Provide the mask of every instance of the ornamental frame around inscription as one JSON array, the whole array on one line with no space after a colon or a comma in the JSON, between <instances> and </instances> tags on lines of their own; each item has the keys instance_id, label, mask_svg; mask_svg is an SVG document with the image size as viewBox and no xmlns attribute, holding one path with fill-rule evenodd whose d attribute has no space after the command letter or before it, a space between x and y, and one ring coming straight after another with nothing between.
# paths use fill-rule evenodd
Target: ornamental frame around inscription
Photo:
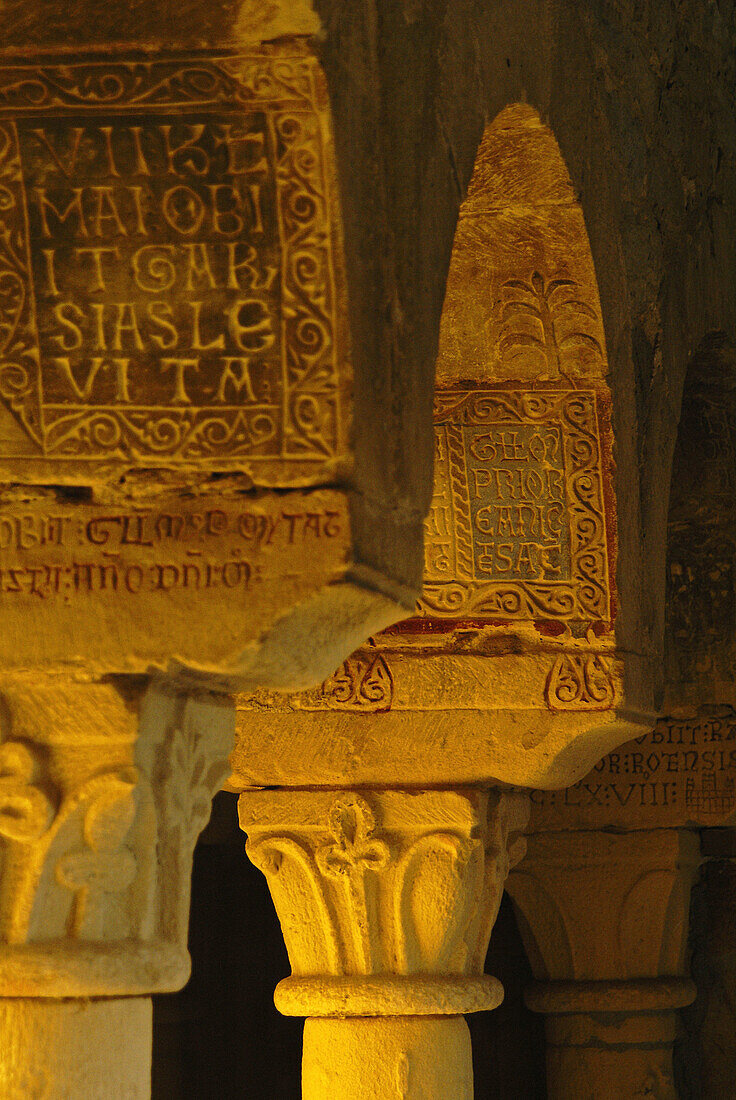
<instances>
[{"instance_id":1,"label":"ornamental frame around inscription","mask_svg":"<svg viewBox=\"0 0 736 1100\"><path fill-rule=\"evenodd\" d=\"M345 444L339 370L343 337L338 304L339 271L334 220L335 187L323 114L323 96L316 62L305 55L272 54L150 61L94 62L65 65L0 67L0 399L21 426L28 443L27 451L0 446L0 460L7 466L16 459L28 475L34 462L68 465L76 473L88 460L171 465L185 462L208 466L253 469L275 481L316 474L319 465L341 454ZM66 431L45 419L41 357L32 274L28 214L16 117L81 123L113 110L124 124L126 113L161 115L173 121L184 110L217 117L217 112L265 112L273 149L283 148L274 163L276 206L279 227L281 318L277 318L279 331L281 397L280 404L259 408L242 404L182 407L125 404L119 407L69 404Z\"/></svg>"},{"instance_id":2,"label":"ornamental frame around inscription","mask_svg":"<svg viewBox=\"0 0 736 1100\"><path fill-rule=\"evenodd\" d=\"M446 483L451 511L450 566L447 582L430 576L425 583L420 609L423 616L497 620L555 620L567 622L611 621L609 562L598 394L593 390L524 390L518 389L459 390L438 391L435 396L435 430L445 432L447 452ZM474 572L473 534L463 428L467 426L512 427L516 425L555 426L561 435L565 492L570 539L570 577L557 580L478 580ZM442 472L437 473L436 493L442 491ZM433 535L428 531L426 538L431 547Z\"/></svg>"}]
</instances>

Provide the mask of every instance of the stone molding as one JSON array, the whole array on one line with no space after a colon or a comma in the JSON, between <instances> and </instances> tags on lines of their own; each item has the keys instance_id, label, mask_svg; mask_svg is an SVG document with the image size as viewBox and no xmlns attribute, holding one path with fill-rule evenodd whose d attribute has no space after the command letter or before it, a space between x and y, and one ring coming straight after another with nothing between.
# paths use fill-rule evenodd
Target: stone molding
<instances>
[{"instance_id":1,"label":"stone molding","mask_svg":"<svg viewBox=\"0 0 736 1100\"><path fill-rule=\"evenodd\" d=\"M240 798L240 824L248 835L247 854L266 876L281 923L292 967L292 976L278 985L276 1005L285 1014L316 1016L378 1016L453 1015L495 1007L502 997L498 981L482 974L486 951L508 869L522 857L528 804L524 795L461 790L246 791Z\"/></svg>"}]
</instances>

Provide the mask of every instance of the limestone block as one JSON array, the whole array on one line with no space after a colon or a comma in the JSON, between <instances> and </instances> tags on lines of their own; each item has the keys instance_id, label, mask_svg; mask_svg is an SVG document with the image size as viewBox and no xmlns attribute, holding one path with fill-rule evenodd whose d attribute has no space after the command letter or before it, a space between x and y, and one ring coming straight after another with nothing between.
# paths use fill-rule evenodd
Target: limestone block
<instances>
[{"instance_id":1,"label":"limestone block","mask_svg":"<svg viewBox=\"0 0 736 1100\"><path fill-rule=\"evenodd\" d=\"M632 563L619 555L619 496L623 490L612 455L620 443L597 281L582 213L555 138L533 109L517 105L503 110L483 133L466 199L460 207L441 322L434 408L434 492L425 528L424 585L416 616L379 636L355 654L318 690L303 696L260 692L240 695L232 786L338 784L347 776L355 783L510 783L521 786L561 788L581 778L607 751L653 724L651 658L645 643L623 643L641 608L632 595Z\"/></svg>"},{"instance_id":2,"label":"limestone block","mask_svg":"<svg viewBox=\"0 0 736 1100\"><path fill-rule=\"evenodd\" d=\"M234 791L252 785L338 784L346 776L356 783L492 783L495 779L521 786L558 787L582 777L608 750L648 727L650 716L627 710L623 685L624 669L620 655L594 638L540 638L534 630L521 626L512 633L491 628L433 634L384 634L354 653L320 688L300 694L265 691L238 694L237 735L229 784Z\"/></svg>"},{"instance_id":3,"label":"limestone block","mask_svg":"<svg viewBox=\"0 0 736 1100\"><path fill-rule=\"evenodd\" d=\"M319 27L306 4L275 19L242 5L238 51L230 40L204 54L190 50L143 61L132 47L103 58L80 45L76 56L39 57L37 40L0 61L0 590L4 625L0 655L4 667L79 665L99 673L146 672L151 664L216 673L244 684L309 685L326 675L365 637L413 608L420 560L421 505L373 539L361 495L356 493L352 369L342 221L329 97L322 68L302 37L263 46L257 35ZM370 515L380 521L382 506L375 502Z\"/></svg>"}]
</instances>

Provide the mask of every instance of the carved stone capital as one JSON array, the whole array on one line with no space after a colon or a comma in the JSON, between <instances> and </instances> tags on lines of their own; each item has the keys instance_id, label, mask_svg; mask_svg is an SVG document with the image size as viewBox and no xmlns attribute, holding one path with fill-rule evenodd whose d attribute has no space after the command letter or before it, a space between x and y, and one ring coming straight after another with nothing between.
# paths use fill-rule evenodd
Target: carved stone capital
<instances>
[{"instance_id":1,"label":"carved stone capital","mask_svg":"<svg viewBox=\"0 0 736 1100\"><path fill-rule=\"evenodd\" d=\"M498 981L483 974L484 959L508 870L523 854L522 830L528 813L525 796L468 790L252 791L240 795L240 823L248 835L247 854L266 875L281 923L293 972L276 990L276 1005L284 1014L331 1017L356 1016L453 1015L495 1007L502 997Z\"/></svg>"},{"instance_id":2,"label":"carved stone capital","mask_svg":"<svg viewBox=\"0 0 736 1100\"><path fill-rule=\"evenodd\" d=\"M682 830L654 830L615 834L583 830L540 833L528 837L528 856L509 878L508 888L518 912L520 928L537 981L527 992L528 1007L547 1016L548 1094L554 1100L572 1096L628 1096L653 1095L668 1100L676 1098L671 1049L677 1033L677 1011L695 999L695 986L685 973L690 893L701 860L697 833ZM610 1083L607 1093L597 1091L602 1079Z\"/></svg>"},{"instance_id":3,"label":"carved stone capital","mask_svg":"<svg viewBox=\"0 0 736 1100\"><path fill-rule=\"evenodd\" d=\"M129 996L179 988L188 978L187 934L191 864L195 840L209 818L211 798L221 784L232 738L233 720L230 706L214 698L180 695L156 682L142 696L136 690L125 694L110 683L86 683L35 674L0 678L0 997L99 997Z\"/></svg>"}]
</instances>

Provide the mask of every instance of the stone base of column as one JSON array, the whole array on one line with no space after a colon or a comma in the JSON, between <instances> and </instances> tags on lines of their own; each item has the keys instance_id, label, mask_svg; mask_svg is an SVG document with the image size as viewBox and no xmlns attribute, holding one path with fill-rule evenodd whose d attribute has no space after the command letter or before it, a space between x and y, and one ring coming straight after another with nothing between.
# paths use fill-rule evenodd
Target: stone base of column
<instances>
[{"instance_id":1,"label":"stone base of column","mask_svg":"<svg viewBox=\"0 0 736 1100\"><path fill-rule=\"evenodd\" d=\"M148 1100L150 1095L152 1027L152 1003L149 997L130 997L87 1000L66 999L0 998L0 1095L5 1100L73 1100L94 1100L117 1097L127 1100Z\"/></svg>"},{"instance_id":2,"label":"stone base of column","mask_svg":"<svg viewBox=\"0 0 736 1100\"><path fill-rule=\"evenodd\" d=\"M303 1061L302 1100L373 1100L377 1097L420 1097L424 1100L473 1100L473 1084L471 1045L467 1024L461 1016L439 1017L398 1016L378 1018L356 1017L346 1019L312 1018L305 1022Z\"/></svg>"},{"instance_id":3,"label":"stone base of column","mask_svg":"<svg viewBox=\"0 0 736 1100\"><path fill-rule=\"evenodd\" d=\"M645 980L535 983L527 992L525 1000L532 1010L546 1013L548 1100L625 1100L637 1096L655 1096L660 1100L677 1100L673 1071L673 1045L677 1030L677 1010L693 1000L696 988L688 979L643 979Z\"/></svg>"}]
</instances>

